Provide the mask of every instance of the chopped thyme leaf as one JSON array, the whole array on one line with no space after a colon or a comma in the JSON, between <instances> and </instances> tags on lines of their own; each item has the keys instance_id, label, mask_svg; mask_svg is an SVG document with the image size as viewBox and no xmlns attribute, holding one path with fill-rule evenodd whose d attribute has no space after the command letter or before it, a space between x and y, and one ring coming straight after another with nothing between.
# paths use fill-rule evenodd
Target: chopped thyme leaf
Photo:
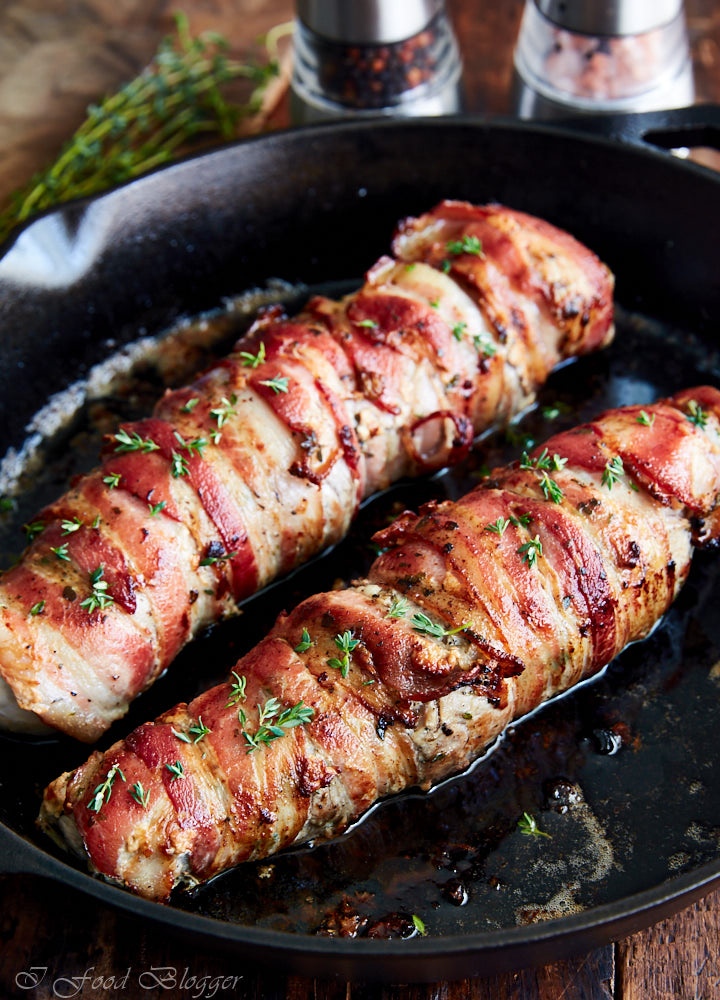
<instances>
[{"instance_id":1,"label":"chopped thyme leaf","mask_svg":"<svg viewBox=\"0 0 720 1000\"><path fill-rule=\"evenodd\" d=\"M313 644L309 632L307 628L303 628L301 639L299 643L294 647L294 651L298 653L302 653L308 650Z\"/></svg>"},{"instance_id":2,"label":"chopped thyme leaf","mask_svg":"<svg viewBox=\"0 0 720 1000\"><path fill-rule=\"evenodd\" d=\"M699 405L695 400L690 400L687 405L689 413L685 415L689 422L701 429L703 429L707 426L708 414Z\"/></svg>"},{"instance_id":3,"label":"chopped thyme leaf","mask_svg":"<svg viewBox=\"0 0 720 1000\"><path fill-rule=\"evenodd\" d=\"M543 472L540 482L540 485L545 498L550 500L554 503L558 504L562 502L564 496L561 489L555 481L549 478L547 472Z\"/></svg>"},{"instance_id":4,"label":"chopped thyme leaf","mask_svg":"<svg viewBox=\"0 0 720 1000\"><path fill-rule=\"evenodd\" d=\"M143 453L147 453L158 450L159 446L155 442L148 438L144 439L136 432L129 434L127 430L122 429L114 435L114 440L118 443L114 449L115 453L126 453L139 451Z\"/></svg>"},{"instance_id":5,"label":"chopped thyme leaf","mask_svg":"<svg viewBox=\"0 0 720 1000\"><path fill-rule=\"evenodd\" d=\"M77 517L70 520L65 520L61 521L62 534L65 535L76 532L82 525L82 521Z\"/></svg>"},{"instance_id":6,"label":"chopped thyme leaf","mask_svg":"<svg viewBox=\"0 0 720 1000\"><path fill-rule=\"evenodd\" d=\"M644 426L649 427L653 426L656 418L656 414L649 415L643 408L639 414L636 418L636 422Z\"/></svg>"},{"instance_id":7,"label":"chopped thyme leaf","mask_svg":"<svg viewBox=\"0 0 720 1000\"><path fill-rule=\"evenodd\" d=\"M32 606L29 612L31 616L36 616L42 613L46 605L46 600L41 600Z\"/></svg>"},{"instance_id":8,"label":"chopped thyme leaf","mask_svg":"<svg viewBox=\"0 0 720 1000\"><path fill-rule=\"evenodd\" d=\"M35 537L44 531L46 526L44 522L38 521L30 522L23 525L23 530L27 537L28 543L32 542Z\"/></svg>"},{"instance_id":9,"label":"chopped thyme leaf","mask_svg":"<svg viewBox=\"0 0 720 1000\"><path fill-rule=\"evenodd\" d=\"M459 322L452 327L452 333L455 339L459 342L461 342L467 328L467 322Z\"/></svg>"},{"instance_id":10,"label":"chopped thyme leaf","mask_svg":"<svg viewBox=\"0 0 720 1000\"><path fill-rule=\"evenodd\" d=\"M378 323L371 319L367 318L359 321L353 321L354 325L367 328L374 329L378 327Z\"/></svg>"},{"instance_id":11,"label":"chopped thyme leaf","mask_svg":"<svg viewBox=\"0 0 720 1000\"><path fill-rule=\"evenodd\" d=\"M96 530L99 526L101 522L101 517L98 513L92 522L91 527Z\"/></svg>"},{"instance_id":12,"label":"chopped thyme leaf","mask_svg":"<svg viewBox=\"0 0 720 1000\"><path fill-rule=\"evenodd\" d=\"M246 677L238 675L233 669L232 674L236 681L231 682L229 698L225 707L229 707L234 705L241 701L245 700L246 692Z\"/></svg>"},{"instance_id":13,"label":"chopped thyme leaf","mask_svg":"<svg viewBox=\"0 0 720 1000\"><path fill-rule=\"evenodd\" d=\"M476 349L486 357L494 357L497 353L496 348L486 335L474 335L473 340L473 344Z\"/></svg>"},{"instance_id":14,"label":"chopped thyme leaf","mask_svg":"<svg viewBox=\"0 0 720 1000\"><path fill-rule=\"evenodd\" d=\"M172 732L177 738L183 742L188 743L188 744L192 742L188 735L180 732L173 728L172 727Z\"/></svg>"},{"instance_id":15,"label":"chopped thyme leaf","mask_svg":"<svg viewBox=\"0 0 720 1000\"><path fill-rule=\"evenodd\" d=\"M182 407L180 412L187 413L191 413L199 402L199 398L197 397L192 398Z\"/></svg>"},{"instance_id":16,"label":"chopped thyme leaf","mask_svg":"<svg viewBox=\"0 0 720 1000\"><path fill-rule=\"evenodd\" d=\"M541 471L543 470L558 471L562 470L567 463L567 459L561 457L556 453L550 457L547 448L544 448L540 455L532 460L526 451L523 452L520 464L520 469L527 470Z\"/></svg>"},{"instance_id":17,"label":"chopped thyme leaf","mask_svg":"<svg viewBox=\"0 0 720 1000\"><path fill-rule=\"evenodd\" d=\"M64 543L57 547L50 547L50 551L56 555L58 559L65 561L71 561L68 552L68 543Z\"/></svg>"},{"instance_id":18,"label":"chopped thyme leaf","mask_svg":"<svg viewBox=\"0 0 720 1000\"><path fill-rule=\"evenodd\" d=\"M243 351L239 352L238 355L241 360L242 366L255 369L265 361L266 354L264 342L261 342L257 353L253 354L249 352Z\"/></svg>"},{"instance_id":19,"label":"chopped thyme leaf","mask_svg":"<svg viewBox=\"0 0 720 1000\"><path fill-rule=\"evenodd\" d=\"M202 740L207 735L211 733L210 729L203 724L201 715L200 717L199 715L197 723L190 727L189 730L190 735L195 737L193 741L196 744Z\"/></svg>"},{"instance_id":20,"label":"chopped thyme leaf","mask_svg":"<svg viewBox=\"0 0 720 1000\"><path fill-rule=\"evenodd\" d=\"M484 530L498 534L501 538L511 521L507 520L500 516L495 523L490 523L485 526Z\"/></svg>"},{"instance_id":21,"label":"chopped thyme leaf","mask_svg":"<svg viewBox=\"0 0 720 1000\"><path fill-rule=\"evenodd\" d=\"M442 272L446 274L450 273L451 267L451 262L447 258L442 261L440 268Z\"/></svg>"},{"instance_id":22,"label":"chopped thyme leaf","mask_svg":"<svg viewBox=\"0 0 720 1000\"><path fill-rule=\"evenodd\" d=\"M98 814L105 803L110 800L113 785L117 774L119 774L123 782L127 781L118 763L112 765L107 774L104 781L96 787L93 796L88 804L88 808Z\"/></svg>"},{"instance_id":23,"label":"chopped thyme leaf","mask_svg":"<svg viewBox=\"0 0 720 1000\"><path fill-rule=\"evenodd\" d=\"M315 711L312 707L304 705L302 700L281 712L281 705L277 698L270 697L262 707L258 704L259 724L257 731L253 734L246 729L247 719L244 712L240 710L238 714L242 727L242 733L246 743L246 752L250 754L262 745L266 745L286 735L286 730L305 724L313 718Z\"/></svg>"},{"instance_id":24,"label":"chopped thyme leaf","mask_svg":"<svg viewBox=\"0 0 720 1000\"><path fill-rule=\"evenodd\" d=\"M211 555L200 560L199 566L204 567L214 565L220 561L229 560L238 555L238 550L224 553L217 555Z\"/></svg>"},{"instance_id":25,"label":"chopped thyme leaf","mask_svg":"<svg viewBox=\"0 0 720 1000\"><path fill-rule=\"evenodd\" d=\"M122 478L120 474L116 473L114 474L110 474L104 477L102 482L112 489L117 488Z\"/></svg>"},{"instance_id":26,"label":"chopped thyme leaf","mask_svg":"<svg viewBox=\"0 0 720 1000\"><path fill-rule=\"evenodd\" d=\"M518 554L523 554L523 562L527 562L530 568L536 565L538 555L542 555L542 544L537 534L534 539L532 539L520 547L516 550Z\"/></svg>"},{"instance_id":27,"label":"chopped thyme leaf","mask_svg":"<svg viewBox=\"0 0 720 1000\"><path fill-rule=\"evenodd\" d=\"M222 428L227 421L233 416L237 416L237 411L233 408L237 403L237 396L233 393L230 398L222 397L219 406L210 410L210 414L217 422L218 429Z\"/></svg>"},{"instance_id":28,"label":"chopped thyme leaf","mask_svg":"<svg viewBox=\"0 0 720 1000\"><path fill-rule=\"evenodd\" d=\"M147 809L149 802L150 794L150 790L145 790L141 782L137 781L130 789L130 793L132 797L143 809Z\"/></svg>"},{"instance_id":29,"label":"chopped thyme leaf","mask_svg":"<svg viewBox=\"0 0 720 1000\"><path fill-rule=\"evenodd\" d=\"M148 505L149 511L151 516L155 516L163 510L166 506L166 501L160 501L159 503L154 505L150 503Z\"/></svg>"},{"instance_id":30,"label":"chopped thyme leaf","mask_svg":"<svg viewBox=\"0 0 720 1000\"><path fill-rule=\"evenodd\" d=\"M447 253L455 256L465 253L481 257L485 256L483 251L481 242L477 236L471 235L464 235L460 240L454 240L446 242L446 249Z\"/></svg>"},{"instance_id":31,"label":"chopped thyme leaf","mask_svg":"<svg viewBox=\"0 0 720 1000\"><path fill-rule=\"evenodd\" d=\"M615 456L607 462L601 478L602 485L606 486L610 492L614 484L620 481L620 478L625 475L625 472L622 460L619 456Z\"/></svg>"},{"instance_id":32,"label":"chopped thyme leaf","mask_svg":"<svg viewBox=\"0 0 720 1000\"><path fill-rule=\"evenodd\" d=\"M531 515L527 514L523 514L516 516L518 517L513 516L509 519L511 524L517 527L527 527L531 523L533 519Z\"/></svg>"},{"instance_id":33,"label":"chopped thyme leaf","mask_svg":"<svg viewBox=\"0 0 720 1000\"><path fill-rule=\"evenodd\" d=\"M419 935L423 937L427 935L425 924L416 914L412 914L411 918L416 931Z\"/></svg>"},{"instance_id":34,"label":"chopped thyme leaf","mask_svg":"<svg viewBox=\"0 0 720 1000\"><path fill-rule=\"evenodd\" d=\"M532 836L543 836L549 838L551 835L544 831L540 830L534 817L526 812L524 812L522 817L518 823L517 828L521 833Z\"/></svg>"},{"instance_id":35,"label":"chopped thyme leaf","mask_svg":"<svg viewBox=\"0 0 720 1000\"><path fill-rule=\"evenodd\" d=\"M433 622L428 616L420 611L412 616L411 623L414 631L424 634L427 634L435 638L442 638L454 635L463 631L469 628L469 622L453 629L446 629L443 625Z\"/></svg>"},{"instance_id":36,"label":"chopped thyme leaf","mask_svg":"<svg viewBox=\"0 0 720 1000\"><path fill-rule=\"evenodd\" d=\"M417 264L415 263L409 263L404 266L407 273L412 271L416 268Z\"/></svg>"},{"instance_id":37,"label":"chopped thyme leaf","mask_svg":"<svg viewBox=\"0 0 720 1000\"><path fill-rule=\"evenodd\" d=\"M179 432L175 431L174 435L181 448L188 451L191 456L195 451L202 458L203 450L207 445L207 441L203 438L197 438L190 440L185 440Z\"/></svg>"},{"instance_id":38,"label":"chopped thyme leaf","mask_svg":"<svg viewBox=\"0 0 720 1000\"><path fill-rule=\"evenodd\" d=\"M437 309L439 308L440 303L438 299L434 299L429 302L429 304L432 308Z\"/></svg>"},{"instance_id":39,"label":"chopped thyme leaf","mask_svg":"<svg viewBox=\"0 0 720 1000\"><path fill-rule=\"evenodd\" d=\"M171 783L180 778L185 776L184 767L181 761L176 760L174 764L165 764L165 767L172 773Z\"/></svg>"},{"instance_id":40,"label":"chopped thyme leaf","mask_svg":"<svg viewBox=\"0 0 720 1000\"><path fill-rule=\"evenodd\" d=\"M288 390L289 377L276 377L268 380L263 380L258 383L272 389L275 394L282 392L287 394Z\"/></svg>"},{"instance_id":41,"label":"chopped thyme leaf","mask_svg":"<svg viewBox=\"0 0 720 1000\"><path fill-rule=\"evenodd\" d=\"M173 450L171 457L171 473L174 478L189 475L189 469L186 459L178 453Z\"/></svg>"},{"instance_id":42,"label":"chopped thyme leaf","mask_svg":"<svg viewBox=\"0 0 720 1000\"><path fill-rule=\"evenodd\" d=\"M114 598L107 593L108 583L103 578L104 570L104 566L102 565L91 573L89 578L92 589L90 596L83 600L79 605L90 613L98 609L102 609L114 603Z\"/></svg>"},{"instance_id":43,"label":"chopped thyme leaf","mask_svg":"<svg viewBox=\"0 0 720 1000\"><path fill-rule=\"evenodd\" d=\"M404 598L401 597L394 600L385 617L392 619L400 619L406 616L410 607L409 602Z\"/></svg>"}]
</instances>

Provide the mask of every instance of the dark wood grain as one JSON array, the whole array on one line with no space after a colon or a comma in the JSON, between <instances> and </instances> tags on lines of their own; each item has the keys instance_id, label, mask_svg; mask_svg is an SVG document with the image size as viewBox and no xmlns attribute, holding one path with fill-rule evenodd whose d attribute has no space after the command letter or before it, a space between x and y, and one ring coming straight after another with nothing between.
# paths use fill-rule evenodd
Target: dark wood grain
<instances>
[{"instance_id":1,"label":"dark wood grain","mask_svg":"<svg viewBox=\"0 0 720 1000\"><path fill-rule=\"evenodd\" d=\"M144 990L140 976L153 968L165 967L219 984L215 995L221 1000L231 996L247 1000L585 1000L716 1000L720 997L720 891L644 932L579 958L539 968L469 981L384 987L312 980L254 967L250 958L214 955L180 942L163 929L140 922L85 897L43 880L14 875L0 878L0 997L32 996L34 1000L52 1000L64 986L57 982L86 976L128 983L118 992L87 981L73 995L85 998L120 996L125 1000L192 995L192 990ZM172 24L172 12L180 5L196 30L211 26L227 35L240 55L258 35L292 15L292 0L110 0L91 0L70 4L54 0L25 0L0 7L0 200L46 162L82 119L86 105L138 72ZM522 0L447 0L458 31L464 61L468 110L504 113L511 111L512 52L522 8ZM687 0L687 9L699 99L720 101L720 6L713 0ZM15 977L33 967L48 969L36 990L19 990ZM273 123L287 123L287 104L279 104Z\"/></svg>"}]
</instances>

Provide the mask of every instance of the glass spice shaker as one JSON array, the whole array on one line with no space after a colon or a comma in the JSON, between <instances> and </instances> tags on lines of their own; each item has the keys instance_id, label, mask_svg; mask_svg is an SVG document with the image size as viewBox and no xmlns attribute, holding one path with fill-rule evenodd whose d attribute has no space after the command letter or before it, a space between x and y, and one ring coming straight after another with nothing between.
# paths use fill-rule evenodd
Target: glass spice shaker
<instances>
[{"instance_id":1,"label":"glass spice shaker","mask_svg":"<svg viewBox=\"0 0 720 1000\"><path fill-rule=\"evenodd\" d=\"M440 115L455 113L461 109L461 62L456 41L443 0L298 0L294 39L294 64L291 85L291 115L295 124L345 117Z\"/></svg>"},{"instance_id":2,"label":"glass spice shaker","mask_svg":"<svg viewBox=\"0 0 720 1000\"><path fill-rule=\"evenodd\" d=\"M520 85L516 95L516 108L521 117L552 118L574 112L629 112L658 110L689 105L694 100L694 88L683 4L682 0L587 0L581 3L565 0L527 0L514 57Z\"/></svg>"}]
</instances>

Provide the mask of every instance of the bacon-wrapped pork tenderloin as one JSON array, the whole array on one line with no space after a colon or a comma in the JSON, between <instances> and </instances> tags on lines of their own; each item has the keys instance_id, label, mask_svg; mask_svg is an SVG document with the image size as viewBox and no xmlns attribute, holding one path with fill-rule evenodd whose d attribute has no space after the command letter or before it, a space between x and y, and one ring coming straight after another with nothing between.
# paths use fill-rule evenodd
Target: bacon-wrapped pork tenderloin
<instances>
[{"instance_id":1,"label":"bacon-wrapped pork tenderloin","mask_svg":"<svg viewBox=\"0 0 720 1000\"><path fill-rule=\"evenodd\" d=\"M646 635L671 603L688 573L693 545L714 542L720 533L720 391L705 387L682 393L644 409L638 406L609 411L594 422L556 436L521 461L500 469L459 502L429 503L417 515L406 513L375 537L386 548L367 576L347 589L313 596L276 622L271 634L238 662L230 682L177 706L47 788L40 822L85 856L92 869L146 897L165 900L175 885L200 883L240 862L264 857L287 846L338 835L379 798L417 784L426 787L469 765L510 722L601 669L630 642Z\"/></svg>"},{"instance_id":2,"label":"bacon-wrapped pork tenderloin","mask_svg":"<svg viewBox=\"0 0 720 1000\"><path fill-rule=\"evenodd\" d=\"M317 297L293 321L270 309L228 356L190 386L165 394L152 418L122 426L109 444L103 465L38 516L40 533L19 564L0 580L0 696L0 717L15 727L35 718L85 741L95 740L162 671L198 630L235 611L241 600L344 535L361 500L402 476L451 464L466 455L474 435L496 421L505 421L532 401L536 389L560 360L603 346L612 336L612 276L593 254L553 226L498 206L483 208L448 201L427 216L405 223L396 244L401 260L383 258L370 270L363 288L339 302Z\"/></svg>"}]
</instances>

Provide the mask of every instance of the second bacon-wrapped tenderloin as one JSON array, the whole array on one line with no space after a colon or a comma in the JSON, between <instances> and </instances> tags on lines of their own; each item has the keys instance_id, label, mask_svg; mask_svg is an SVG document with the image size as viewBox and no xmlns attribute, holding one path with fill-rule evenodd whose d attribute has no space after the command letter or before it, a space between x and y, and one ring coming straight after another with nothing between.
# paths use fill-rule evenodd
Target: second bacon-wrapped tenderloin
<instances>
[{"instance_id":1,"label":"second bacon-wrapped tenderloin","mask_svg":"<svg viewBox=\"0 0 720 1000\"><path fill-rule=\"evenodd\" d=\"M560 360L601 347L612 335L612 276L597 258L568 235L543 222L498 206L483 208L448 201L426 216L405 223L395 245L399 259L382 258L370 271L363 288L339 302L315 297L300 316L290 320L272 310L259 320L231 354L189 386L164 395L151 418L122 426L110 441L102 467L86 476L30 525L34 540L20 562L0 579L0 722L15 728L32 727L38 720L83 740L95 740L162 671L199 630L236 610L242 599L344 535L361 499L405 475L442 467L465 456L475 433L529 405L537 388Z\"/></svg>"}]
</instances>

